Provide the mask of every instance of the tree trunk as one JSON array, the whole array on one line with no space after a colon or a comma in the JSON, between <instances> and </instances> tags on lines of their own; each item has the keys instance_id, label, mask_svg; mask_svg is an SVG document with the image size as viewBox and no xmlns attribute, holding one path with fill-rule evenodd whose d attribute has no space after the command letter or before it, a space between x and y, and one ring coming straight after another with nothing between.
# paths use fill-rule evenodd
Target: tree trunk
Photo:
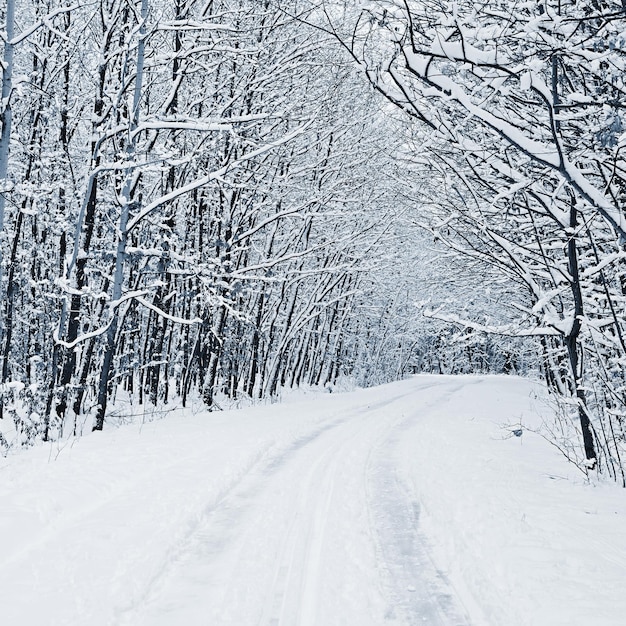
<instances>
[{"instance_id":1,"label":"tree trunk","mask_svg":"<svg viewBox=\"0 0 626 626\"><path fill-rule=\"evenodd\" d=\"M132 133L138 127L140 106L143 85L145 50L146 28L145 24L148 11L148 0L142 0L139 34L136 61L136 73L132 106L130 114L128 140L126 150L126 161L129 165L126 171L121 194L121 201L119 227L119 235L116 252L112 294L112 308L110 312L112 318L107 332L103 360L98 387L98 406L93 430L102 430L105 416L108 397L108 390L113 360L115 352L117 330L119 321L118 306L123 293L124 271L128 238L128 225L132 202L134 164L136 148L136 136Z\"/></svg>"},{"instance_id":2,"label":"tree trunk","mask_svg":"<svg viewBox=\"0 0 626 626\"><path fill-rule=\"evenodd\" d=\"M585 453L589 468L593 470L597 461L594 438L588 411L585 393L582 382L583 370L579 343L579 339L582 322L582 317L584 313L577 254L576 230L577 226L577 214L574 197L572 196L570 210L570 225L571 233L568 244L568 261L571 278L570 284L574 302L574 317L570 332L566 335L565 339L578 409L578 415L580 423Z\"/></svg>"}]
</instances>

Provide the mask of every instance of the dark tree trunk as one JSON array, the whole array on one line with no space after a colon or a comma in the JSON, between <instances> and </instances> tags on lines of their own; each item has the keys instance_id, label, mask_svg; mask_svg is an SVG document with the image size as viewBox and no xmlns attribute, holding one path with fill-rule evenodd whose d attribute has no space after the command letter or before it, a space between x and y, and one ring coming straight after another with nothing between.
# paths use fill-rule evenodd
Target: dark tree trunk
<instances>
[{"instance_id":1,"label":"dark tree trunk","mask_svg":"<svg viewBox=\"0 0 626 626\"><path fill-rule=\"evenodd\" d=\"M575 206L575 199L572 198L570 210L570 226L572 234L568 243L568 261L571 278L571 289L574 301L574 317L571 329L565 338L573 383L578 406L578 413L581 429L585 454L591 468L595 466L597 459L594 438L587 408L587 403L582 381L583 368L579 343L579 338L584 310L580 281L575 230L577 226L577 212Z\"/></svg>"}]
</instances>

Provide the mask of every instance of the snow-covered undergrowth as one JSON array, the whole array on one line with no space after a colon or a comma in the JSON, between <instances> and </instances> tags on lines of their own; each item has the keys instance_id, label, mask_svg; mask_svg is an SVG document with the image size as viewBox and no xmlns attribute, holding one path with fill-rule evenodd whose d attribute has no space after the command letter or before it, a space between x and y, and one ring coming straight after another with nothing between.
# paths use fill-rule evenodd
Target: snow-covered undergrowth
<instances>
[{"instance_id":1,"label":"snow-covered undergrowth","mask_svg":"<svg viewBox=\"0 0 626 626\"><path fill-rule=\"evenodd\" d=\"M0 460L0 623L32 626L59 624L206 624L206 612L190 612L192 593L180 584L180 602L188 611L184 623L158 603L185 564L194 551L194 572L211 571L211 579L231 588L219 597L239 599L225 611L212 602L213 625L274 623L283 625L404 624L416 621L394 584L414 592L406 567L424 568L393 548L387 535L395 518L397 499L381 497L380 486L397 482L408 507L417 512L409 530L428 550L442 581L474 625L622 625L626 611L626 506L624 491L613 484L589 482L537 433L548 410L537 384L519 378L418 376L406 381L349 393L310 393L286 403L211 414L177 411L164 420L131 424L81 438L12 453ZM263 531L279 533L283 511L291 530L279 552L290 552L289 571L300 568L299 555L309 558L297 577L278 564ZM232 538L221 528L206 555L193 546L206 546L219 507L228 509ZM290 493L303 494L304 470L319 460L320 485L312 474L296 515ZM283 601L258 601L273 576L272 591ZM246 506L239 510L232 495L245 483ZM244 546L254 546L256 566L245 565ZM227 539L237 546L237 559L214 556L230 549ZM274 503L272 524L264 524L267 503ZM321 491L326 483L335 491L326 498ZM325 518L314 505L322 502L328 510ZM511 433L521 422L524 433L519 438ZM245 620L235 612L238 605L246 606ZM311 523L300 535L293 525ZM345 544L347 556L332 555Z\"/></svg>"}]
</instances>

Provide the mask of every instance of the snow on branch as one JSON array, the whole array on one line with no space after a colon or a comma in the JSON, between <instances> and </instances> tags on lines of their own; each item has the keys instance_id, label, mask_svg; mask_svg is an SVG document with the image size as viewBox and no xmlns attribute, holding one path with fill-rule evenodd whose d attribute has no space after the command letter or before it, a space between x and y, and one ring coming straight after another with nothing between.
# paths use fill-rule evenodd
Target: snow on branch
<instances>
[{"instance_id":1,"label":"snow on branch","mask_svg":"<svg viewBox=\"0 0 626 626\"><path fill-rule=\"evenodd\" d=\"M75 5L66 6L57 8L41 18L35 23L10 41L10 45L17 45L27 39L38 30L44 26L48 26L50 21L51 20L61 14L68 13L75 11L84 5L78 4L73 4Z\"/></svg>"},{"instance_id":2,"label":"snow on branch","mask_svg":"<svg viewBox=\"0 0 626 626\"><path fill-rule=\"evenodd\" d=\"M507 325L497 326L489 326L464 319L454 314L442 313L438 310L423 310L424 317L434 319L477 331L502 336L517 337L556 336L562 336L563 333L557 329L549 327L521 328L515 323Z\"/></svg>"},{"instance_id":3,"label":"snow on branch","mask_svg":"<svg viewBox=\"0 0 626 626\"><path fill-rule=\"evenodd\" d=\"M238 159L236 161L195 180L153 201L144 207L139 213L129 220L126 230L128 234L147 216L160 207L184 195L222 178L227 174L239 168L249 161L259 156L263 155L303 134L312 122L310 121L303 124L293 131L276 140L249 152Z\"/></svg>"},{"instance_id":4,"label":"snow on branch","mask_svg":"<svg viewBox=\"0 0 626 626\"><path fill-rule=\"evenodd\" d=\"M136 295L135 300L161 317L177 324L190 325L202 323L202 319L197 317L192 319L187 319L172 315L167 313L155 305L151 303L144 298Z\"/></svg>"}]
</instances>

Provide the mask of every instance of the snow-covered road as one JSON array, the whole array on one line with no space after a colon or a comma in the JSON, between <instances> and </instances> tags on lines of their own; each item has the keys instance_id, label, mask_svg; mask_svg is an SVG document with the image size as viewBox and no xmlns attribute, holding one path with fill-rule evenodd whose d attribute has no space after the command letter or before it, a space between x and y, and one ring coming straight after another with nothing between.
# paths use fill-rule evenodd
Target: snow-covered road
<instances>
[{"instance_id":1,"label":"snow-covered road","mask_svg":"<svg viewBox=\"0 0 626 626\"><path fill-rule=\"evenodd\" d=\"M310 626L340 624L376 625L385 622L403 624L464 624L451 593L431 563L420 540L416 503L410 501L393 463L397 440L407 421L418 419L427 406L416 407L413 392L343 409L339 415L332 412L318 426L256 464L216 502L206 509L196 529L191 533L169 565L153 579L140 602L124 615L123 623L157 625L190 624ZM439 402L451 390L446 386L429 383L419 389L428 393L428 404Z\"/></svg>"},{"instance_id":2,"label":"snow-covered road","mask_svg":"<svg viewBox=\"0 0 626 626\"><path fill-rule=\"evenodd\" d=\"M517 378L421 376L383 387L346 394L312 394L297 402L215 414L175 413L166 420L130 426L0 459L0 623L19 626L80 625L99 626L341 626L501 624L582 624L602 606L610 606L597 624L612 624L611 615L623 615L626 560L623 547L625 507L613 505L614 490L586 492L561 480L569 468L539 436L525 443L498 436L504 422L529 420L535 410L533 385ZM577 601L581 584L589 585L585 571L588 564L607 572L592 585L598 607ZM575 552L589 524L596 542L593 553ZM608 544L604 556L597 548L598 530Z\"/></svg>"}]
</instances>

